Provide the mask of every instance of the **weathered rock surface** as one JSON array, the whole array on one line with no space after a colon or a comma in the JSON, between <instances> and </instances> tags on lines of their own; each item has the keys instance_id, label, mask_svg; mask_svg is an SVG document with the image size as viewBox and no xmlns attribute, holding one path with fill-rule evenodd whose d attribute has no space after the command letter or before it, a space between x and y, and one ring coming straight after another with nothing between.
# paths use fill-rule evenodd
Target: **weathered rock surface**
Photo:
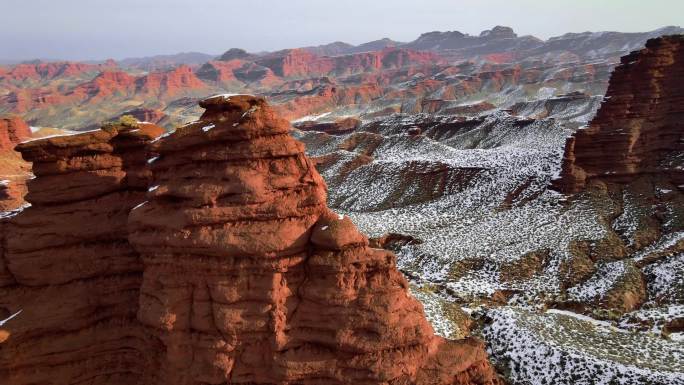
<instances>
[{"instance_id":1,"label":"weathered rock surface","mask_svg":"<svg viewBox=\"0 0 684 385\"><path fill-rule=\"evenodd\" d=\"M17 148L25 159L32 162L36 178L29 181L26 199L32 205L13 217L2 219L0 271L0 315L17 315L0 327L0 384L135 384L143 370L153 366L146 351L153 348L147 342L148 337L136 319L142 270L139 256L127 241L127 221L129 210L145 198L149 175L146 169L147 143L164 131L159 127L145 124L134 127L115 125L77 135L48 138L22 143Z\"/></svg>"},{"instance_id":2,"label":"weathered rock surface","mask_svg":"<svg viewBox=\"0 0 684 385\"><path fill-rule=\"evenodd\" d=\"M141 254L145 267L138 317L165 349L156 352L160 368L151 381L158 383L393 383L494 383L496 379L489 366L482 345L473 338L455 343L435 336L424 317L421 304L407 294L407 282L395 267L395 256L387 251L368 248L368 240L358 232L348 217L339 216L326 208L326 186L305 153L302 144L289 137L289 124L274 113L264 100L249 96L215 97L201 102L206 111L199 122L183 127L154 145L161 158L152 163L154 179L148 202L132 211L130 218L131 242Z\"/></svg>"},{"instance_id":3,"label":"weathered rock surface","mask_svg":"<svg viewBox=\"0 0 684 385\"><path fill-rule=\"evenodd\" d=\"M667 177L676 185L684 185L684 172L682 154L684 150L684 45L684 36L676 35L649 40L645 49L623 57L611 78L605 101L587 128L579 130L576 134L568 139L560 179L554 182L554 186L561 191L569 193L580 191L591 179L625 183L645 174L657 174Z\"/></svg>"},{"instance_id":4,"label":"weathered rock surface","mask_svg":"<svg viewBox=\"0 0 684 385\"><path fill-rule=\"evenodd\" d=\"M1 222L0 317L15 316L0 327L0 384L219 384L223 383L302 384L497 384L499 380L490 365L482 343L474 337L454 342L435 336L419 302L408 294L408 283L396 268L394 253L372 248L348 217L340 216L326 208L326 185L304 153L304 146L289 135L290 126L261 99L250 96L218 96L201 102L206 111L200 120L148 144L163 131L152 124L110 125L95 131L22 143L18 149L26 160L32 161L36 178L30 181L27 199L33 206Z\"/></svg>"},{"instance_id":5,"label":"weathered rock surface","mask_svg":"<svg viewBox=\"0 0 684 385\"><path fill-rule=\"evenodd\" d=\"M295 128L305 131L319 131L334 135L339 134L346 134L352 132L361 126L361 120L353 117L345 117L332 122L325 122L305 121L293 124Z\"/></svg>"},{"instance_id":6,"label":"weathered rock surface","mask_svg":"<svg viewBox=\"0 0 684 385\"><path fill-rule=\"evenodd\" d=\"M12 210L19 208L24 202L23 197L26 192L26 180L30 175L30 164L22 160L20 154L13 150L17 144L31 137L31 130L27 123L20 118L15 116L0 118L0 176L0 212Z\"/></svg>"},{"instance_id":7,"label":"weathered rock surface","mask_svg":"<svg viewBox=\"0 0 684 385\"><path fill-rule=\"evenodd\" d=\"M13 151L15 145L31 137L31 132L28 124L19 117L14 116L12 117L8 117L0 118L0 151Z\"/></svg>"}]
</instances>

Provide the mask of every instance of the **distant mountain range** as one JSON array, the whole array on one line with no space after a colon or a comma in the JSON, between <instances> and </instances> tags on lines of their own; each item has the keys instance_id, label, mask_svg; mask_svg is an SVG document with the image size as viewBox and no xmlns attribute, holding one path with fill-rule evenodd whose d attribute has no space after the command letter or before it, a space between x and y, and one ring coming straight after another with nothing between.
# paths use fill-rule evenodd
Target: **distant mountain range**
<instances>
[{"instance_id":1,"label":"distant mountain range","mask_svg":"<svg viewBox=\"0 0 684 385\"><path fill-rule=\"evenodd\" d=\"M455 113L461 111L512 107L518 103L537 101L534 114L542 113L549 98L575 92L590 96L603 95L611 71L621 56L642 47L650 37L684 33L681 27L667 27L644 33L598 32L570 33L544 40L531 36L519 36L509 27L497 26L474 36L455 31L424 33L412 42L399 42L387 38L356 45L341 42L269 52L251 53L239 48L231 48L221 55L192 52L97 62L33 61L22 64L0 66L0 114L19 114L32 125L73 129L93 128L103 121L122 115L134 113L142 119L172 127L197 117L196 99L218 93L244 93L264 95L290 120L327 113L330 117L352 115L365 119L401 112ZM470 103L478 104L473 107L463 107Z\"/></svg>"},{"instance_id":2,"label":"distant mountain range","mask_svg":"<svg viewBox=\"0 0 684 385\"><path fill-rule=\"evenodd\" d=\"M455 61L488 54L515 53L519 60L523 55L532 56L551 54L562 50L586 57L599 56L613 53L618 55L640 48L647 39L659 36L684 33L684 29L677 26L669 26L647 32L629 33L609 31L605 32L592 32L570 33L544 40L530 35L518 36L511 27L496 26L492 29L483 31L477 36L471 35L457 31L435 31L422 34L413 42L401 42L386 38L355 45L340 41L322 45L302 47L302 49L318 56L338 56L364 52L378 51L388 47L398 47L419 50L427 50L441 53L445 57ZM120 66L147 70L168 68L180 65L198 66L220 56L197 52L122 59L118 62ZM271 52L249 53L255 56L268 56L285 50ZM234 47L233 50L246 51Z\"/></svg>"}]
</instances>

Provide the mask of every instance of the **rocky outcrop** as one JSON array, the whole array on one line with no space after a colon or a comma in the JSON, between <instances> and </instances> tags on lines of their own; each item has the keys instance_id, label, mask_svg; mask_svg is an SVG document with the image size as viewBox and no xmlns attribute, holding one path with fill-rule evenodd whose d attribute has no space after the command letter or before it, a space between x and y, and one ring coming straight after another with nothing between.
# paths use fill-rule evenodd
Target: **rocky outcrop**
<instances>
[{"instance_id":1,"label":"rocky outcrop","mask_svg":"<svg viewBox=\"0 0 684 385\"><path fill-rule=\"evenodd\" d=\"M36 80L49 80L61 77L77 76L92 72L97 72L106 69L112 69L116 67L116 62L109 60L101 64L93 64L74 62L49 62L27 63L19 64L13 67L4 74L0 74L0 78L3 78L17 81Z\"/></svg>"},{"instance_id":2,"label":"rocky outcrop","mask_svg":"<svg viewBox=\"0 0 684 385\"><path fill-rule=\"evenodd\" d=\"M147 108L143 107L139 107L134 109L126 111L118 117L129 115L137 119L138 121L143 122L151 123L157 125L163 125L169 118L166 114L161 111L157 109Z\"/></svg>"},{"instance_id":3,"label":"rocky outcrop","mask_svg":"<svg viewBox=\"0 0 684 385\"><path fill-rule=\"evenodd\" d=\"M9 385L30 384L135 384L143 370L154 366L146 352L151 349L143 329L136 319L142 272L140 258L127 241L127 221L129 210L145 198L149 175L145 167L148 156L146 144L164 131L148 123L134 126L112 125L102 129L76 135L48 138L22 143L17 148L25 159L32 162L36 178L29 181L26 199L32 205L11 218L0 220L0 315L17 315L0 327L0 383Z\"/></svg>"},{"instance_id":4,"label":"rocky outcrop","mask_svg":"<svg viewBox=\"0 0 684 385\"><path fill-rule=\"evenodd\" d=\"M326 122L306 121L295 123L294 127L300 130L307 131L318 131L333 135L339 135L351 133L361 126L361 120L354 117L345 117L332 122Z\"/></svg>"},{"instance_id":5,"label":"rocky outcrop","mask_svg":"<svg viewBox=\"0 0 684 385\"><path fill-rule=\"evenodd\" d=\"M12 179L8 179L0 180L0 212L4 212L18 209L24 202L23 198L27 191L25 180L24 178L14 178Z\"/></svg>"},{"instance_id":6,"label":"rocky outcrop","mask_svg":"<svg viewBox=\"0 0 684 385\"><path fill-rule=\"evenodd\" d=\"M625 183L645 174L658 174L670 179L676 185L684 185L684 162L680 156L684 147L684 84L681 80L684 76L684 36L678 35L649 40L645 49L623 57L611 78L605 101L588 127L579 130L567 141L560 178L554 182L554 188L567 193L579 192L591 179Z\"/></svg>"},{"instance_id":7,"label":"rocky outcrop","mask_svg":"<svg viewBox=\"0 0 684 385\"><path fill-rule=\"evenodd\" d=\"M243 49L237 48L232 48L222 54L217 60L222 61L229 61L237 59L247 60L248 59L254 59L255 55L250 54Z\"/></svg>"},{"instance_id":8,"label":"rocky outcrop","mask_svg":"<svg viewBox=\"0 0 684 385\"><path fill-rule=\"evenodd\" d=\"M154 178L147 202L130 213L130 240L140 253L145 266L138 317L163 347L152 359L161 365L149 383L191 384L208 383L378 383L483 384L496 382L481 344L474 339L452 342L435 336L425 318L420 304L407 293L408 284L395 267L395 256L387 251L368 248L368 240L358 232L348 217L339 216L326 208L326 186L305 153L302 144L289 137L289 124L277 116L264 100L249 96L215 97L200 103L206 110L200 121L180 128L154 146L160 158L152 163Z\"/></svg>"},{"instance_id":9,"label":"rocky outcrop","mask_svg":"<svg viewBox=\"0 0 684 385\"><path fill-rule=\"evenodd\" d=\"M19 208L24 204L23 196L26 194L26 186L25 181L30 175L30 164L22 160L19 154L14 151L14 147L21 142L31 137L31 130L27 123L19 117L14 116L8 117L0 118L0 176L0 212L12 210Z\"/></svg>"},{"instance_id":10,"label":"rocky outcrop","mask_svg":"<svg viewBox=\"0 0 684 385\"><path fill-rule=\"evenodd\" d=\"M0 118L0 151L12 151L17 144L31 137L31 131L27 123L19 117L13 116L9 117Z\"/></svg>"},{"instance_id":11,"label":"rocky outcrop","mask_svg":"<svg viewBox=\"0 0 684 385\"><path fill-rule=\"evenodd\" d=\"M379 51L367 52L331 57L319 57L304 49L294 49L276 52L256 61L260 65L270 68L277 75L283 77L309 77L331 75L345 75L384 69L400 68L411 65L433 65L443 63L442 59L434 53L417 51L406 49L389 47Z\"/></svg>"},{"instance_id":12,"label":"rocky outcrop","mask_svg":"<svg viewBox=\"0 0 684 385\"><path fill-rule=\"evenodd\" d=\"M97 131L25 142L17 147L25 159L33 162L36 178L30 181L27 199L33 206L2 222L0 270L0 317L14 316L0 327L0 382L4 384L201 384L213 383L312 384L495 384L499 381L488 362L483 344L474 337L453 342L434 335L419 302L409 295L407 281L396 268L394 253L372 248L348 217L335 214L326 207L326 185L304 153L304 146L289 135L290 125L261 99L250 96L216 96L200 103L206 110L200 120L153 141L163 130L150 124L109 125Z\"/></svg>"},{"instance_id":13,"label":"rocky outcrop","mask_svg":"<svg viewBox=\"0 0 684 385\"><path fill-rule=\"evenodd\" d=\"M195 90L203 90L208 87L196 76L191 67L185 64L168 71L154 72L136 79L136 87L138 93L155 95L161 97L168 97Z\"/></svg>"}]
</instances>

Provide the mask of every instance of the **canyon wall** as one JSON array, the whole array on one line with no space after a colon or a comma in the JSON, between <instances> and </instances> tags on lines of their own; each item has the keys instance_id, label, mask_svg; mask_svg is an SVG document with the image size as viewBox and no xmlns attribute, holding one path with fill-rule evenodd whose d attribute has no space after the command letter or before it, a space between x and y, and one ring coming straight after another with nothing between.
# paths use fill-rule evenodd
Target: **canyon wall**
<instances>
[{"instance_id":1,"label":"canyon wall","mask_svg":"<svg viewBox=\"0 0 684 385\"><path fill-rule=\"evenodd\" d=\"M31 132L29 126L20 117L5 117L0 119L0 151L9 151L13 150L15 145L31 137Z\"/></svg>"},{"instance_id":2,"label":"canyon wall","mask_svg":"<svg viewBox=\"0 0 684 385\"><path fill-rule=\"evenodd\" d=\"M27 123L19 117L15 116L0 117L0 174L4 176L0 179L0 211L7 211L16 209L22 206L24 203L23 197L26 192L26 180L30 175L30 164L22 160L20 154L13 150L17 144L31 137L31 130Z\"/></svg>"},{"instance_id":3,"label":"canyon wall","mask_svg":"<svg viewBox=\"0 0 684 385\"><path fill-rule=\"evenodd\" d=\"M639 175L658 174L670 179L674 185L684 185L684 161L681 156L684 150L684 36L676 35L648 40L645 48L623 57L620 64L612 74L605 100L595 117L587 127L579 130L567 141L560 178L554 181L554 187L563 192L570 193L581 191L592 178L615 182L629 182Z\"/></svg>"},{"instance_id":4,"label":"canyon wall","mask_svg":"<svg viewBox=\"0 0 684 385\"><path fill-rule=\"evenodd\" d=\"M0 328L0 384L135 384L143 368L151 367L146 352L150 347L143 329L136 318L142 267L139 256L127 241L127 219L129 210L143 200L147 189L149 173L145 166L148 157L146 143L163 132L161 128L151 125L130 126L112 125L97 131L25 142L16 147L25 160L32 162L35 179L29 180L26 200L32 205L12 217L2 219L0 271L0 320L15 315Z\"/></svg>"},{"instance_id":5,"label":"canyon wall","mask_svg":"<svg viewBox=\"0 0 684 385\"><path fill-rule=\"evenodd\" d=\"M326 208L326 185L304 152L304 146L289 135L290 126L263 99L250 96L217 96L200 102L206 110L200 120L152 141L161 131L153 125L108 126L98 131L28 142L17 147L25 159L35 163L27 199L33 206L2 222L1 311L15 316L0 327L0 382L4 384L227 384L499 384L480 340L470 338L451 342L435 335L423 312L422 305L408 293L408 283L397 269L393 253L372 247L349 219Z\"/></svg>"}]
</instances>

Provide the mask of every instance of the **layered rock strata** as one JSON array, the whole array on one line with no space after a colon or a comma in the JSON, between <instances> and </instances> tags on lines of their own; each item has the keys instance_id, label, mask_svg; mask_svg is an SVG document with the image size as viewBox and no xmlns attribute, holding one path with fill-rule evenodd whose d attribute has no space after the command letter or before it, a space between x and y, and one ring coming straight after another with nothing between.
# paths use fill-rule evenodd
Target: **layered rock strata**
<instances>
[{"instance_id":1,"label":"layered rock strata","mask_svg":"<svg viewBox=\"0 0 684 385\"><path fill-rule=\"evenodd\" d=\"M0 151L12 151L15 145L31 137L31 132L28 124L18 117L5 117L0 119Z\"/></svg>"},{"instance_id":2,"label":"layered rock strata","mask_svg":"<svg viewBox=\"0 0 684 385\"><path fill-rule=\"evenodd\" d=\"M129 211L144 199L148 184L149 172L146 168L147 142L164 132L159 127L146 124L134 127L115 125L77 135L48 138L23 143L16 147L25 160L32 162L35 179L29 180L26 200L32 205L13 217L2 219L0 271L0 319L15 315L0 327L0 383L9 385L31 384L136 384L143 370L154 366L147 352L153 349L137 319L138 298L142 277L142 266L139 256L127 241L127 220Z\"/></svg>"},{"instance_id":3,"label":"layered rock strata","mask_svg":"<svg viewBox=\"0 0 684 385\"><path fill-rule=\"evenodd\" d=\"M560 178L554 182L555 188L567 193L579 192L590 180L598 178L605 181L627 183L644 174L657 174L670 179L674 185L684 185L684 160L681 155L684 151L684 75L684 35L673 35L649 40L645 48L623 57L620 64L612 74L605 101L588 127L579 130L567 141Z\"/></svg>"},{"instance_id":4,"label":"layered rock strata","mask_svg":"<svg viewBox=\"0 0 684 385\"><path fill-rule=\"evenodd\" d=\"M229 383L296 384L379 384L383 383L406 384L490 384L496 381L481 343L474 339L452 342L435 336L423 313L421 304L408 294L408 284L396 268L393 253L368 247L368 239L358 232L348 217L339 216L326 208L326 185L304 152L304 146L289 136L290 125L275 114L263 99L248 96L218 97L200 103L206 110L199 121L180 128L173 134L157 142L154 149L161 156L151 164L155 178L146 203L131 212L129 239L140 253L145 266L138 317L164 348L155 352L161 368L146 382L172 384Z\"/></svg>"},{"instance_id":5,"label":"layered rock strata","mask_svg":"<svg viewBox=\"0 0 684 385\"><path fill-rule=\"evenodd\" d=\"M0 118L0 172L3 176L0 179L0 212L3 212L16 209L22 206L24 203L23 197L26 192L26 180L30 175L30 164L22 160L20 154L14 151L14 147L21 142L31 138L31 130L27 123L19 117L13 116Z\"/></svg>"},{"instance_id":6,"label":"layered rock strata","mask_svg":"<svg viewBox=\"0 0 684 385\"><path fill-rule=\"evenodd\" d=\"M33 206L2 222L2 255L0 267L0 318L12 317L0 326L0 383L7 384L352 384L495 384L499 381L488 362L482 342L473 338L453 342L434 335L420 303L409 295L407 282L396 268L394 253L369 247L368 239L359 233L349 218L334 213L326 207L326 185L304 152L304 145L289 137L290 126L261 99L249 96L218 97L200 103L206 110L201 119L157 140L162 130L146 123L137 126L111 125L96 131L23 143L17 147L25 159L33 162L36 178L30 181L27 199Z\"/></svg>"}]
</instances>

